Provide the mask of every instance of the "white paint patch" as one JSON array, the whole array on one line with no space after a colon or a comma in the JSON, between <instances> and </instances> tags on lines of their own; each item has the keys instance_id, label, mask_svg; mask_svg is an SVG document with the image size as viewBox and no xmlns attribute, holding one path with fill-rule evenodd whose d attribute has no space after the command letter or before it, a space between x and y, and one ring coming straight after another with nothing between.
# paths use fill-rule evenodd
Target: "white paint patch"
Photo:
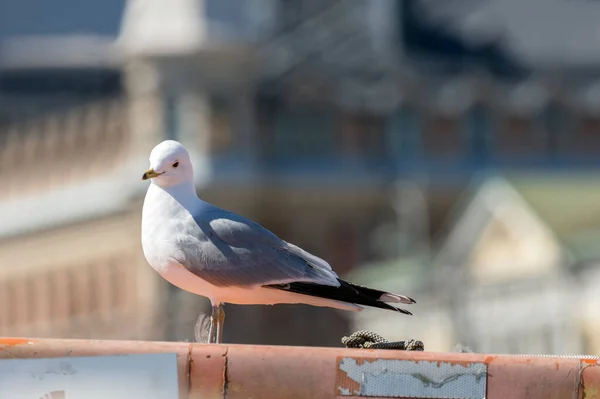
<instances>
[{"instance_id":1,"label":"white paint patch","mask_svg":"<svg viewBox=\"0 0 600 399\"><path fill-rule=\"evenodd\" d=\"M129 399L133 398L156 399L178 399L179 394L176 353L168 354L148 354L113 356L83 357L43 359L14 359L0 360L0 398L21 399L56 398L67 399Z\"/></svg>"},{"instance_id":2,"label":"white paint patch","mask_svg":"<svg viewBox=\"0 0 600 399\"><path fill-rule=\"evenodd\" d=\"M336 385L339 396L386 397L399 397L463 399L484 399L486 394L487 366L483 363L467 363L420 361L376 359L377 360L350 358L340 359Z\"/></svg>"}]
</instances>

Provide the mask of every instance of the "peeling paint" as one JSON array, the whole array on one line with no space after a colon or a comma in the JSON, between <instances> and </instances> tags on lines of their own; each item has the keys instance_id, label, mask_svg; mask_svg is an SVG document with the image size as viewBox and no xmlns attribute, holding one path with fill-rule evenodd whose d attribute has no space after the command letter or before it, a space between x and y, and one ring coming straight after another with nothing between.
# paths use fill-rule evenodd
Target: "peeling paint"
<instances>
[{"instance_id":1,"label":"peeling paint","mask_svg":"<svg viewBox=\"0 0 600 399\"><path fill-rule=\"evenodd\" d=\"M485 363L471 362L419 361L384 359L371 359L347 357L339 357L336 381L336 394L341 396L378 397L428 398L485 399L487 378L487 367Z\"/></svg>"},{"instance_id":2,"label":"peeling paint","mask_svg":"<svg viewBox=\"0 0 600 399\"><path fill-rule=\"evenodd\" d=\"M597 386L586 386L583 391L582 394L582 399L596 399L600 398L600 392Z\"/></svg>"},{"instance_id":3,"label":"peeling paint","mask_svg":"<svg viewBox=\"0 0 600 399\"><path fill-rule=\"evenodd\" d=\"M600 399L600 386L599 382L600 378L597 372L594 372L597 367L596 363L592 364L589 360L585 359L580 359L580 378L581 378L580 382L579 387L581 394L581 399Z\"/></svg>"},{"instance_id":4,"label":"peeling paint","mask_svg":"<svg viewBox=\"0 0 600 399\"><path fill-rule=\"evenodd\" d=\"M361 383L353 379L342 369L341 365L341 361L343 361L343 358L338 358L337 377L338 375L337 381L342 380L344 384L343 387L336 383L337 388L342 396L352 396L360 394L361 388ZM356 363L359 367L363 365L365 359L356 359Z\"/></svg>"}]
</instances>

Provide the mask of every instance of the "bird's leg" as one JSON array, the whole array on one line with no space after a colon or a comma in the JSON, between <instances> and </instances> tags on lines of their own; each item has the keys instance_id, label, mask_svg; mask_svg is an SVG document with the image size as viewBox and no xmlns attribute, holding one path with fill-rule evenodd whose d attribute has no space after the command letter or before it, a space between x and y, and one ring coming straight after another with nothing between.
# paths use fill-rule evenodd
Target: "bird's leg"
<instances>
[{"instance_id":1,"label":"bird's leg","mask_svg":"<svg viewBox=\"0 0 600 399\"><path fill-rule=\"evenodd\" d=\"M218 310L217 322L216 337L216 343L222 343L222 339L223 331L225 316L224 307L222 303L217 306Z\"/></svg>"},{"instance_id":2,"label":"bird's leg","mask_svg":"<svg viewBox=\"0 0 600 399\"><path fill-rule=\"evenodd\" d=\"M209 336L208 343L222 343L223 323L224 325L225 314L224 309L222 304L212 306L211 322L209 332Z\"/></svg>"},{"instance_id":3,"label":"bird's leg","mask_svg":"<svg viewBox=\"0 0 600 399\"><path fill-rule=\"evenodd\" d=\"M208 339L208 343L217 343L218 327L218 317L220 310L220 306L222 305L218 304L220 305L212 305L212 311L210 321L210 326Z\"/></svg>"}]
</instances>

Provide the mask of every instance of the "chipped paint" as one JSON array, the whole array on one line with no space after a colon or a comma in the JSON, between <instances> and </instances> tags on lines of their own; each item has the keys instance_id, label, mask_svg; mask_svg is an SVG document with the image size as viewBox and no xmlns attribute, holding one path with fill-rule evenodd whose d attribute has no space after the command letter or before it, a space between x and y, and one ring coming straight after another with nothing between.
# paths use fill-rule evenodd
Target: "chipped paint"
<instances>
[{"instance_id":1,"label":"chipped paint","mask_svg":"<svg viewBox=\"0 0 600 399\"><path fill-rule=\"evenodd\" d=\"M599 368L596 363L592 363L589 359L580 359L581 379L580 385L581 397L583 399L600 399L600 373L598 373Z\"/></svg>"},{"instance_id":2,"label":"chipped paint","mask_svg":"<svg viewBox=\"0 0 600 399\"><path fill-rule=\"evenodd\" d=\"M176 353L164 353L160 354L143 354L99 356L64 358L10 359L0 361L0 373L4 381L0 388L0 398L39 398L40 394L58 389L65 390L67 398L86 397L121 399L136 397L151 399L177 398L179 391L177 360Z\"/></svg>"},{"instance_id":3,"label":"chipped paint","mask_svg":"<svg viewBox=\"0 0 600 399\"><path fill-rule=\"evenodd\" d=\"M597 386L585 386L583 391L582 394L582 399L599 399L600 397L600 393Z\"/></svg>"},{"instance_id":4,"label":"chipped paint","mask_svg":"<svg viewBox=\"0 0 600 399\"><path fill-rule=\"evenodd\" d=\"M355 393L361 392L361 383L355 379L352 378L346 371L342 369L341 364L342 359L338 358L337 377L336 386L342 396L354 396ZM356 359L356 365L360 367L360 366L364 365L364 359ZM340 379L343 382L340 386Z\"/></svg>"},{"instance_id":5,"label":"chipped paint","mask_svg":"<svg viewBox=\"0 0 600 399\"><path fill-rule=\"evenodd\" d=\"M341 396L376 397L430 398L485 399L487 378L487 367L485 363L471 362L421 361L385 359L376 359L345 357L340 357L337 362L336 393Z\"/></svg>"}]
</instances>

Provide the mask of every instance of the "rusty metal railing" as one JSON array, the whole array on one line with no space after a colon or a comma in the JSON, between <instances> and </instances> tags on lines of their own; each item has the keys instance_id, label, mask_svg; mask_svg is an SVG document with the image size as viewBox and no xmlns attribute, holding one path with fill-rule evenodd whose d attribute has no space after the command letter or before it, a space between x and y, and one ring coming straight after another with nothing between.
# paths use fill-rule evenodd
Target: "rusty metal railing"
<instances>
[{"instance_id":1,"label":"rusty metal railing","mask_svg":"<svg viewBox=\"0 0 600 399\"><path fill-rule=\"evenodd\" d=\"M479 354L420 352L384 350L235 345L216 345L181 343L44 339L0 338L0 359L73 357L152 353L173 353L177 355L180 398L261 398L306 398L317 399L353 397L394 398L482 398L493 399L598 398L600 394L600 369L597 357L552 357Z\"/></svg>"}]
</instances>

